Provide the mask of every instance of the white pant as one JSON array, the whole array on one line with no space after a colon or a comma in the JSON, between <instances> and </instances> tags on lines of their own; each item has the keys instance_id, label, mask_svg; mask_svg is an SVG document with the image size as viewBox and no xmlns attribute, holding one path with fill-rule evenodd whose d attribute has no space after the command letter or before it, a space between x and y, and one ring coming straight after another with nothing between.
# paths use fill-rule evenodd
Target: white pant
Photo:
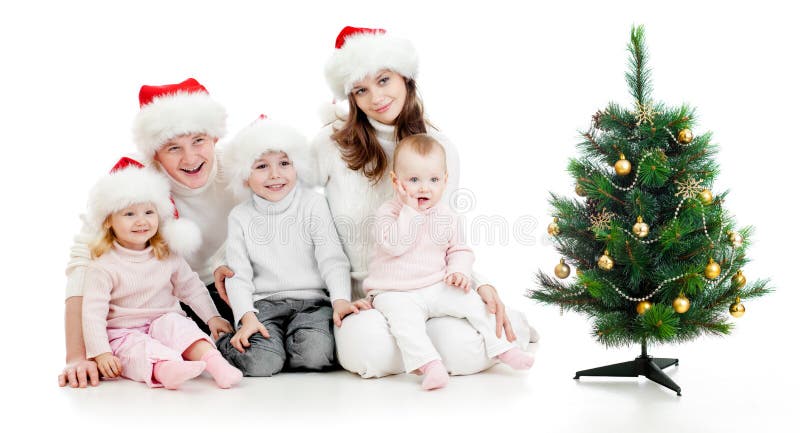
<instances>
[{"instance_id":1,"label":"white pant","mask_svg":"<svg viewBox=\"0 0 800 433\"><path fill-rule=\"evenodd\" d=\"M365 378L380 377L401 373L405 371L400 351L383 314L373 309L350 315L345 318L341 327L334 327L338 359L342 367ZM465 375L477 373L494 365L497 361L487 356L484 341L474 328L464 319L449 317L432 318L427 321L427 333L448 371L454 375ZM521 313L511 310L506 310L517 338L515 342L523 351L528 347L529 341L538 341L538 334L528 323L526 319Z\"/></svg>"},{"instance_id":2,"label":"white pant","mask_svg":"<svg viewBox=\"0 0 800 433\"><path fill-rule=\"evenodd\" d=\"M495 337L495 320L486 310L483 302L478 294L472 290L466 291L447 285L443 281L427 287L406 291L387 291L377 294L372 301L373 306L385 316L388 322L390 331L396 340L401 352L406 372L411 372L431 361L442 359L426 332L426 322L429 318L447 316L466 319L484 340L487 357L492 358L510 349L514 346L506 340Z\"/></svg>"}]
</instances>

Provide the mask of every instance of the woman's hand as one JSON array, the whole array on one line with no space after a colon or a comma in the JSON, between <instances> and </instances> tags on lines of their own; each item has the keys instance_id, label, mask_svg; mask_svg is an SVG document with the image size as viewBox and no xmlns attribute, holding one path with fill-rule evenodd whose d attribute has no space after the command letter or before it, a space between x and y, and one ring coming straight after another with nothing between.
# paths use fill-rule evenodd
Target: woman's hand
<instances>
[{"instance_id":1,"label":"woman's hand","mask_svg":"<svg viewBox=\"0 0 800 433\"><path fill-rule=\"evenodd\" d=\"M226 320L219 316L215 316L209 320L208 325L211 335L214 340L218 339L221 333L228 333L233 332L233 328L231 324Z\"/></svg>"},{"instance_id":2,"label":"woman's hand","mask_svg":"<svg viewBox=\"0 0 800 433\"><path fill-rule=\"evenodd\" d=\"M245 348L250 347L249 338L257 332L266 338L270 337L269 333L264 325L259 321L254 313L252 311L245 313L241 320L242 325L230 341L232 346L238 350L241 354L245 352Z\"/></svg>"},{"instance_id":3,"label":"woman's hand","mask_svg":"<svg viewBox=\"0 0 800 433\"><path fill-rule=\"evenodd\" d=\"M501 338L504 329L508 341L512 342L517 339L510 322L506 314L504 305L500 299L495 288L487 283L477 288L477 291L486 305L489 312L496 315L496 337Z\"/></svg>"},{"instance_id":4,"label":"woman's hand","mask_svg":"<svg viewBox=\"0 0 800 433\"><path fill-rule=\"evenodd\" d=\"M226 290L225 283L225 279L233 277L234 273L231 269L224 265L222 265L215 269L213 273L214 280L214 284L219 294L221 299L229 305L230 303Z\"/></svg>"},{"instance_id":5,"label":"woman's hand","mask_svg":"<svg viewBox=\"0 0 800 433\"><path fill-rule=\"evenodd\" d=\"M97 355L94 359L101 374L106 378L114 378L120 376L122 369L121 360L109 352Z\"/></svg>"},{"instance_id":6,"label":"woman's hand","mask_svg":"<svg viewBox=\"0 0 800 433\"><path fill-rule=\"evenodd\" d=\"M81 358L67 364L58 378L59 386L64 388L68 383L71 388L86 388L87 385L96 386L100 383L99 374L97 365L94 361Z\"/></svg>"}]
</instances>

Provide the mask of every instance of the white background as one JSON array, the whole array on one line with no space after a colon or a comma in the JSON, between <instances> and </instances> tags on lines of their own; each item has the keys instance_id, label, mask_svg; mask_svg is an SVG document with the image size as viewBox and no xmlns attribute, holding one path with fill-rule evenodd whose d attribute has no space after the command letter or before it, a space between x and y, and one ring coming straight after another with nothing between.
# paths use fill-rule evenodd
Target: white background
<instances>
[{"instance_id":1,"label":"white background","mask_svg":"<svg viewBox=\"0 0 800 433\"><path fill-rule=\"evenodd\" d=\"M0 9L0 107L5 158L0 162L3 192L5 328L2 355L4 425L44 426L93 431L116 424L116 430L143 431L157 424L187 431L282 430L395 430L456 425L468 430L512 425L543 431L703 431L786 430L797 400L798 378L793 374L797 319L795 183L798 154L797 14L779 2L703 5L694 2L486 2L376 1L366 2L79 2L4 2ZM403 376L365 381L347 373L280 375L271 379L249 379L237 390L217 391L206 377L172 393L132 383L105 383L93 390L58 389L55 376L63 366L63 270L89 186L123 154L134 150L129 127L138 108L138 86L198 78L229 111L229 131L234 132L262 113L293 124L313 137L319 127L318 106L331 99L321 70L343 25L382 27L413 40L421 57L419 83L428 116L459 146L463 187L473 190L476 201L471 216L499 216L510 223L531 216L539 221L533 246L513 240L478 246L478 267L497 285L508 304L525 312L543 336L533 371L522 375L497 367L481 375L453 379L447 390L425 394L418 390L416 378ZM742 225L756 225L747 279L770 277L776 294L746 303L747 312L731 336L652 349L657 356L681 357L681 366L668 372L685 390L681 398L645 380L572 381L573 371L634 358L638 348L608 350L591 339L588 320L523 298L538 267L550 271L559 257L546 241L547 191L571 195L573 184L564 169L593 113L613 101L631 105L624 79L630 26L646 24L656 98L671 104L690 103L699 109L695 133L713 131L722 170L713 191L732 190L725 204Z\"/></svg>"}]
</instances>

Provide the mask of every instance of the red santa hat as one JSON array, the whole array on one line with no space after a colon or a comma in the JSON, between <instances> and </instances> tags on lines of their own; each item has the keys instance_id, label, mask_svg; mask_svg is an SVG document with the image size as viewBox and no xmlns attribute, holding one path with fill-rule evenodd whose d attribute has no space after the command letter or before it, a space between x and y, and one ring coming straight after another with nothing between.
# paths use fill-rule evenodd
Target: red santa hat
<instances>
[{"instance_id":1,"label":"red santa hat","mask_svg":"<svg viewBox=\"0 0 800 433\"><path fill-rule=\"evenodd\" d=\"M314 173L310 146L305 136L295 129L269 119L263 113L259 118L243 129L226 145L223 155L223 169L230 179L230 187L238 199L245 199L251 195L250 189L244 184L250 176L253 163L265 153L272 151L277 152L284 152L293 163L299 180L311 186L315 183Z\"/></svg>"},{"instance_id":2,"label":"red santa hat","mask_svg":"<svg viewBox=\"0 0 800 433\"><path fill-rule=\"evenodd\" d=\"M143 85L139 94L140 110L135 118L133 127L134 141L145 160L149 163L158 149L168 140L180 135L192 133L204 133L217 138L224 136L226 129L226 112L222 105L211 99L205 87L192 77L180 83L157 86Z\"/></svg>"},{"instance_id":3,"label":"red santa hat","mask_svg":"<svg viewBox=\"0 0 800 433\"><path fill-rule=\"evenodd\" d=\"M368 75L383 69L388 69L408 78L416 78L418 67L418 58L417 53L410 41L386 34L385 29L358 28L347 26L341 30L336 40L334 52L325 66L325 75L329 86L337 100L344 100L353 88L353 84Z\"/></svg>"},{"instance_id":4,"label":"red santa hat","mask_svg":"<svg viewBox=\"0 0 800 433\"><path fill-rule=\"evenodd\" d=\"M87 222L100 238L104 234L103 224L108 215L137 203L152 203L158 211L160 223L159 230L168 247L174 252L185 256L194 253L201 244L201 232L193 222L180 217L171 197L169 183L163 175L131 158L124 157L115 164L110 173L99 180L92 189L89 197Z\"/></svg>"}]
</instances>

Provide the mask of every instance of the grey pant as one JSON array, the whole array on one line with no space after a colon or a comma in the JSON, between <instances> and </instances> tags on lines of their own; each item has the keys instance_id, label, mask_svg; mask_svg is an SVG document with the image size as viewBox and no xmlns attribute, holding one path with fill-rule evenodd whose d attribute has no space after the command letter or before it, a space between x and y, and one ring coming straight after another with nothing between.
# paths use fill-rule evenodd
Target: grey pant
<instances>
[{"instance_id":1,"label":"grey pant","mask_svg":"<svg viewBox=\"0 0 800 433\"><path fill-rule=\"evenodd\" d=\"M256 302L254 306L258 310L257 318L268 330L270 337L265 339L260 333L255 333L249 339L250 345L242 354L229 343L233 335L229 334L220 338L216 344L223 356L233 365L241 370L245 376L272 376L285 368L318 371L334 366L335 351L332 327L332 308L329 300L294 300L290 299L274 301L264 299Z\"/></svg>"}]
</instances>

